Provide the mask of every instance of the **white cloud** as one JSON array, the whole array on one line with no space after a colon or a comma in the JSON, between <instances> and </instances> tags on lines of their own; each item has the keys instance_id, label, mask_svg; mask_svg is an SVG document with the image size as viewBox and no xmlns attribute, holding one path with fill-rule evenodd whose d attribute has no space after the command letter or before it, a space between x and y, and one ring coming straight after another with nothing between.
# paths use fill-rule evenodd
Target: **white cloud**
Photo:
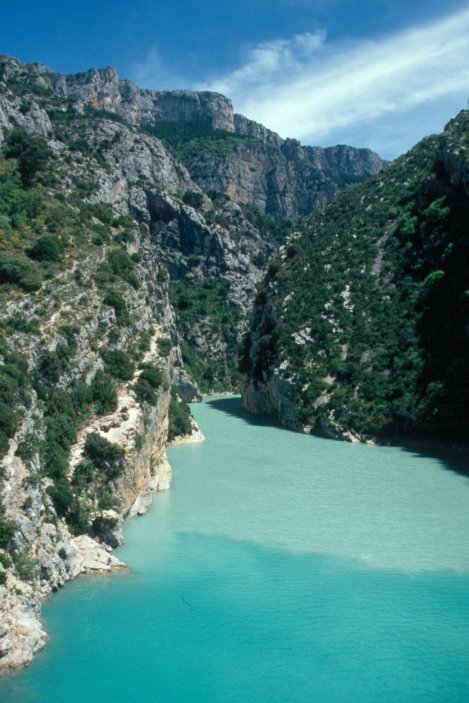
<instances>
[{"instance_id":1,"label":"white cloud","mask_svg":"<svg viewBox=\"0 0 469 703\"><path fill-rule=\"evenodd\" d=\"M165 89L175 89L188 86L176 74L167 68L167 62L164 61L159 52L155 47L151 47L144 59L134 62L129 68L128 72L134 82L139 86L145 88L150 88L158 90Z\"/></svg>"},{"instance_id":2,"label":"white cloud","mask_svg":"<svg viewBox=\"0 0 469 703\"><path fill-rule=\"evenodd\" d=\"M415 135L414 142L421 138L431 123L431 113L442 115L445 101L448 107L448 119L454 112L455 106L463 107L469 90L469 8L432 24L413 28L379 41L363 40L337 44L327 42L325 33L303 34L258 45L250 50L243 65L229 74L197 87L222 92L233 100L236 111L260 122L284 136L296 137L307 143L341 142L340 134L361 134L361 146L373 143L373 132L366 133L366 126L378 128L383 137L386 125L394 128L391 142L382 144L381 152L386 155L386 150L399 148L396 136L402 119L422 114L422 133ZM399 151L411 145L407 140L413 137L404 129Z\"/></svg>"}]
</instances>

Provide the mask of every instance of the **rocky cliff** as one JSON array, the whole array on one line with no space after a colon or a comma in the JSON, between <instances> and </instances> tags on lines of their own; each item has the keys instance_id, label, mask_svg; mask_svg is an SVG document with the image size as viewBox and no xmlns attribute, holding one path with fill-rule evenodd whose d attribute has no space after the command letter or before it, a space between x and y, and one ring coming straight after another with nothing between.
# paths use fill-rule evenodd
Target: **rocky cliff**
<instances>
[{"instance_id":1,"label":"rocky cliff","mask_svg":"<svg viewBox=\"0 0 469 703\"><path fill-rule=\"evenodd\" d=\"M271 214L276 218L296 222L302 217L320 208L339 193L352 185L363 181L380 172L386 165L377 154L367 149L358 149L343 145L327 148L302 146L297 140L289 139L284 140L263 126L240 115L234 115L234 136L223 143L215 139L205 147L201 140L196 139L183 150L182 157L194 181L205 190L221 191L237 202L251 204L262 212Z\"/></svg>"},{"instance_id":2,"label":"rocky cliff","mask_svg":"<svg viewBox=\"0 0 469 703\"><path fill-rule=\"evenodd\" d=\"M220 94L209 92L143 90L130 81L121 80L113 67L65 76L54 72L40 64L26 65L8 56L0 59L0 78L13 92L26 94L28 90L38 98L37 102L47 105L48 97L54 96L82 112L90 108L111 113L133 126L155 128L155 136L168 136L167 125L191 124L193 129L186 133L184 148L177 149L176 156L185 163L194 182L205 191L214 190L227 194L233 201L247 203L280 219L296 221L321 206L344 189L379 172L385 165L378 155L369 150L340 145L331 148L305 147L295 140L283 139L263 126L240 115L234 115L231 101Z\"/></svg>"},{"instance_id":3,"label":"rocky cliff","mask_svg":"<svg viewBox=\"0 0 469 703\"><path fill-rule=\"evenodd\" d=\"M259 292L241 364L243 374L242 391L246 406L253 411L278 416L287 427L335 438L364 440L368 436L426 437L442 440L467 441L469 426L467 403L469 387L469 315L468 299L469 277L469 204L467 190L469 131L469 111L464 111L448 124L443 135L427 138L369 182L341 196L320 213L310 216L292 233L272 263Z\"/></svg>"}]
</instances>

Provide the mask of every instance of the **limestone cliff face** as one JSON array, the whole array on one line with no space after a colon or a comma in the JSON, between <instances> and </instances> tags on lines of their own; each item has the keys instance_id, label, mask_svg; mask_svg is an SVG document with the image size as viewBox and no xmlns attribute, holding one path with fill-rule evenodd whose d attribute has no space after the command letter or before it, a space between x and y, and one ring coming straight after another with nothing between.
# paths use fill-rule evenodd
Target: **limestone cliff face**
<instances>
[{"instance_id":1,"label":"limestone cliff face","mask_svg":"<svg viewBox=\"0 0 469 703\"><path fill-rule=\"evenodd\" d=\"M268 213L279 219L297 221L302 217L320 208L339 193L356 183L366 180L385 168L385 164L377 154L367 149L358 149L343 145L327 148L302 146L297 140L289 139L283 140L278 135L259 124L239 115L235 115L234 126L235 134L245 138L230 144L227 149L219 150L198 148L184 158L184 162L195 182L204 190L213 189L227 194L236 202L252 204L262 212Z\"/></svg>"},{"instance_id":2,"label":"limestone cliff face","mask_svg":"<svg viewBox=\"0 0 469 703\"><path fill-rule=\"evenodd\" d=\"M12 85L21 85L30 87L32 92L42 96L47 91L57 94L60 98L68 99L81 110L88 106L98 110L104 110L115 113L134 125L151 125L161 121L200 121L210 123L213 128L234 132L233 108L230 100L219 94L207 91L199 92L182 90L172 91L158 91L141 89L130 80L121 80L116 70L110 66L104 69L92 69L86 72L65 76L55 72L41 64L24 64L12 57L0 57L0 79Z\"/></svg>"},{"instance_id":3,"label":"limestone cliff face","mask_svg":"<svg viewBox=\"0 0 469 703\"><path fill-rule=\"evenodd\" d=\"M47 436L50 418L55 406L46 406L33 389L16 431L0 464L2 478L0 495L5 519L16 526L9 545L12 564L0 553L5 582L0 588L0 673L7 673L30 662L35 651L45 645L47 637L40 623L41 600L83 571L107 570L121 564L109 551L122 543L122 518L144 513L150 504L152 492L169 488L171 472L165 453L168 422L169 384L181 362L178 347L161 354L158 340L176 338L174 315L168 303L166 278L160 281L148 238L140 237L138 249L141 260L141 283L137 290L130 285L124 293L129 325L116 324L115 311L104 305L99 291L91 287L76 306L81 286L69 268L55 282L53 297L61 303L55 305L46 293L19 302L14 297L6 304L5 315L21 315L25 322L37 319L39 306L49 305L56 311L41 324L41 334L13 333L9 340L9 349L28 358L31 377L44 375L44 358L53 358L64 344L63 329L76 325L67 363L59 375L45 377L40 392L56 393L57 403L80 384L91 384L104 369L101 351L110 348L124 353L140 337L146 339L146 350L141 358L141 365L157 365L167 379L150 405L137 399L134 388L140 373L138 368L128 382L118 384L115 408L87 418L79 425L76 440L69 452L69 481L76 486L77 465L83 461L85 442L92 432L124 453L117 476L104 482L98 477L82 488L81 507L88 515L90 537L77 537L51 497L50 491L54 486L54 464L45 471L41 444ZM92 280L97 260L92 251L80 256L81 280ZM26 444L35 448L28 459L19 449ZM110 504L106 507L102 501L104 497Z\"/></svg>"},{"instance_id":4,"label":"limestone cliff face","mask_svg":"<svg viewBox=\"0 0 469 703\"><path fill-rule=\"evenodd\" d=\"M89 108L112 113L134 126L154 126L161 122L204 123L216 129L244 138L234 142L219 154L199 143L194 151L182 159L194 183L204 190L211 189L225 193L234 201L247 203L280 219L295 221L319 208L344 189L379 172L386 164L371 150L339 145L331 148L305 147L295 140L283 139L269 129L241 115L234 115L231 101L224 96L211 92L142 90L131 81L121 79L112 67L66 76L54 72L40 64L26 65L15 59L4 57L0 59L0 79L14 90L18 85L27 86L40 97L30 109L37 111L37 115L22 114L17 123L26 128L34 127L45 136L52 131L47 111L39 105L47 103L47 91L58 96L81 112ZM0 106L0 124L8 124L8 103Z\"/></svg>"}]
</instances>

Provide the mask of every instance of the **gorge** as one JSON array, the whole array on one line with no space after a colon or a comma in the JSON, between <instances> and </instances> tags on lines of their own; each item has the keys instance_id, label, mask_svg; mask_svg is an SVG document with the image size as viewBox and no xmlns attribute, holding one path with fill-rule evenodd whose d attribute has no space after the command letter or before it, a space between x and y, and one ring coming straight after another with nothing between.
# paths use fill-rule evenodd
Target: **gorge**
<instances>
[{"instance_id":1,"label":"gorge","mask_svg":"<svg viewBox=\"0 0 469 703\"><path fill-rule=\"evenodd\" d=\"M236 391L240 380L246 404L252 411L278 417L283 425L303 432L362 441L381 435L446 439L460 444L467 435L468 341L468 111L457 116L440 136L430 137L391 165L369 150L343 146L324 148L303 146L235 113L227 97L207 92L142 90L111 68L64 76L38 64L26 64L6 56L0 57L0 452L0 673L8 673L28 663L47 638L40 621L41 601L80 573L119 567L110 551L122 544L122 519L146 512L153 492L168 489L172 474L166 456L166 441L197 432L186 403L207 393Z\"/></svg>"}]
</instances>

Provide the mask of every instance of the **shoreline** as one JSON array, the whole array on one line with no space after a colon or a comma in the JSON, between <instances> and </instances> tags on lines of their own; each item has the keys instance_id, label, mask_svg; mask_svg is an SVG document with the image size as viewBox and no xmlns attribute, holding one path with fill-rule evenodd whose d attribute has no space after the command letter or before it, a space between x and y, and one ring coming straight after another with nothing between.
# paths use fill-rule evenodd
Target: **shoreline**
<instances>
[{"instance_id":1,"label":"shoreline","mask_svg":"<svg viewBox=\"0 0 469 703\"><path fill-rule=\"evenodd\" d=\"M61 583L54 585L50 583L39 584L21 580L12 574L8 575L7 585L0 586L0 604L8 614L6 622L0 622L0 678L14 676L33 663L35 654L43 649L47 644L49 637L43 626L41 615L42 604L54 595L56 591L65 587L68 581L72 581L82 575L93 575L100 576L114 571L130 569L127 565L114 555L114 551L124 543L122 532L123 524L131 519L145 515L151 507L155 494L171 489L172 469L165 452L168 447L186 444L195 444L206 439L194 421L192 434L179 436L171 442L166 442L163 454L160 458L156 479L142 487L129 509L118 512L110 509L108 516L116 520L116 543L113 547L86 534L71 537L65 524L59 526L64 533L69 535L68 540L64 539L65 558L69 561L69 570Z\"/></svg>"}]
</instances>

